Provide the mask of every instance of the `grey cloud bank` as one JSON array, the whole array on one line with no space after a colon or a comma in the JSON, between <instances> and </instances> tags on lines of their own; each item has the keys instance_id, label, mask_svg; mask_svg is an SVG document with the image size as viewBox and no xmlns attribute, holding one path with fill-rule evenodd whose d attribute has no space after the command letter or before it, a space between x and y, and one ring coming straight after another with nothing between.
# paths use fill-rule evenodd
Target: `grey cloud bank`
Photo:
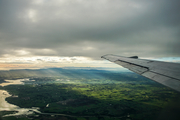
<instances>
[{"instance_id":1,"label":"grey cloud bank","mask_svg":"<svg viewBox=\"0 0 180 120\"><path fill-rule=\"evenodd\" d=\"M4 55L27 56L81 56L90 57L94 59L100 59L100 56L106 54L110 53L128 56L135 55L146 57L180 57L180 13L179 0L134 0L56 0L36 0L32 1L26 0L0 0L0 54L3 58ZM24 54L17 52L18 51L24 51Z\"/></svg>"}]
</instances>

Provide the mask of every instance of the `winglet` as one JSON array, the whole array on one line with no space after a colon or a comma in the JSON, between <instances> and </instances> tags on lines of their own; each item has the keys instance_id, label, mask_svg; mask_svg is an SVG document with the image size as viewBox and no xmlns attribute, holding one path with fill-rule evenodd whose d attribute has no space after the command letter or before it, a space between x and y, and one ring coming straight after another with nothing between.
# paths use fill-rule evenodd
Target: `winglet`
<instances>
[{"instance_id":1,"label":"winglet","mask_svg":"<svg viewBox=\"0 0 180 120\"><path fill-rule=\"evenodd\" d=\"M138 56L131 56L133 57L128 57L131 58L138 59Z\"/></svg>"}]
</instances>

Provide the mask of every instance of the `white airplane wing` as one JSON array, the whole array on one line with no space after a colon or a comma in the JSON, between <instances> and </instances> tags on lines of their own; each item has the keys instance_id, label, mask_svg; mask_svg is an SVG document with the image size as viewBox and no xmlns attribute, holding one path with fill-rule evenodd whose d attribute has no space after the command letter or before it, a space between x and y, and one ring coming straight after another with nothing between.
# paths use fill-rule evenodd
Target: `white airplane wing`
<instances>
[{"instance_id":1,"label":"white airplane wing","mask_svg":"<svg viewBox=\"0 0 180 120\"><path fill-rule=\"evenodd\" d=\"M125 57L114 55L109 54L101 57L102 58L103 58L127 68L132 71L146 77L155 81L171 88L175 90L180 92L180 64L178 63L174 63L151 60L140 59L139 60L137 56L129 57Z\"/></svg>"}]
</instances>

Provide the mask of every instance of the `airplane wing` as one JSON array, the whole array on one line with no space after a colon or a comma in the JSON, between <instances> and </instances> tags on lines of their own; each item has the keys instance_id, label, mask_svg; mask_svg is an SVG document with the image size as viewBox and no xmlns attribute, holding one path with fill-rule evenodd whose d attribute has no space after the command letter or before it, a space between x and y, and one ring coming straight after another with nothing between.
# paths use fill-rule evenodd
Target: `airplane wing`
<instances>
[{"instance_id":1,"label":"airplane wing","mask_svg":"<svg viewBox=\"0 0 180 120\"><path fill-rule=\"evenodd\" d=\"M178 63L174 63L151 60L140 59L139 60L137 56L129 57L125 57L114 55L109 54L101 57L102 58L106 59L110 61L120 65L136 73L146 77L155 81L171 88L175 90L180 92L180 64Z\"/></svg>"}]
</instances>

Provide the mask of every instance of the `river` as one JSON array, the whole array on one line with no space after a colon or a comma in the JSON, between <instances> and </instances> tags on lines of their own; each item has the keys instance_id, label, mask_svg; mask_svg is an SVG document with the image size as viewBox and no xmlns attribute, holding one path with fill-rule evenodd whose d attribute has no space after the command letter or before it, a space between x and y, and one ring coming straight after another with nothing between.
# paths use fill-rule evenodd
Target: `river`
<instances>
[{"instance_id":1,"label":"river","mask_svg":"<svg viewBox=\"0 0 180 120\"><path fill-rule=\"evenodd\" d=\"M11 116L22 115L26 115L33 114L34 112L38 113L42 113L40 112L38 107L26 108L21 108L15 105L9 103L5 100L7 97L11 97L13 95L10 95L7 91L3 90L0 90L0 111L17 111L17 113L5 115L2 117ZM30 79L20 79L16 80L4 80L6 81L5 83L1 83L0 86L14 85L19 84L24 84L23 81L27 81ZM13 97L17 97L19 96L15 96Z\"/></svg>"}]
</instances>

